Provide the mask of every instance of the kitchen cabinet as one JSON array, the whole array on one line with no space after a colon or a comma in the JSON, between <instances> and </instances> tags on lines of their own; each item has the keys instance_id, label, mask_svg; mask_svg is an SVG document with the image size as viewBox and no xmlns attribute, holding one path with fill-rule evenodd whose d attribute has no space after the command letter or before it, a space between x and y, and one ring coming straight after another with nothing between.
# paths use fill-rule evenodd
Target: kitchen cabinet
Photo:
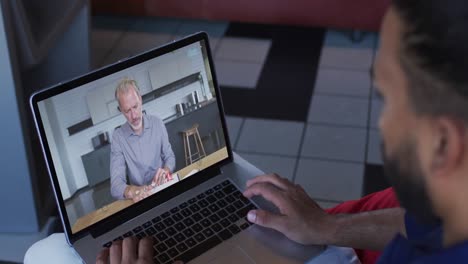
<instances>
[{"instance_id":1,"label":"kitchen cabinet","mask_svg":"<svg viewBox=\"0 0 468 264\"><path fill-rule=\"evenodd\" d=\"M89 186L94 186L105 180L110 179L110 144L107 144L97 149L82 156L82 160L85 170L89 184Z\"/></svg>"}]
</instances>

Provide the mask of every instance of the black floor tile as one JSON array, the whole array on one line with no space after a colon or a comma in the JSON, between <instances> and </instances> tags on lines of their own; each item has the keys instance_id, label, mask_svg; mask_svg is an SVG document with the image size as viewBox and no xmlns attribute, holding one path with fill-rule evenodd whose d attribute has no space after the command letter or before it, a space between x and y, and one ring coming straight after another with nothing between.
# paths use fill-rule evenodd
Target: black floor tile
<instances>
[{"instance_id":1,"label":"black floor tile","mask_svg":"<svg viewBox=\"0 0 468 264\"><path fill-rule=\"evenodd\" d=\"M365 164L365 168L363 192L363 196L367 195L368 194L380 191L392 186L388 183L388 182L384 174L383 166L381 165Z\"/></svg>"},{"instance_id":2,"label":"black floor tile","mask_svg":"<svg viewBox=\"0 0 468 264\"><path fill-rule=\"evenodd\" d=\"M225 87L221 86L226 114L231 115L258 118L276 119L305 122L306 121L316 76L325 30L316 28L236 23L231 23L225 36L234 37L269 39L273 41L257 85L256 89L245 89L238 87Z\"/></svg>"}]
</instances>

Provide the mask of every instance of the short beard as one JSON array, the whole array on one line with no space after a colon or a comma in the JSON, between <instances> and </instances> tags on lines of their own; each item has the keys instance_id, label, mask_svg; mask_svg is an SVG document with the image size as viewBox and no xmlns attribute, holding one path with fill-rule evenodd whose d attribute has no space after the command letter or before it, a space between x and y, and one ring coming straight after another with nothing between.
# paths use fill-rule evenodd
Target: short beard
<instances>
[{"instance_id":1,"label":"short beard","mask_svg":"<svg viewBox=\"0 0 468 264\"><path fill-rule=\"evenodd\" d=\"M143 119L142 116L140 122L138 126L135 126L129 122L129 124L131 127L133 131L139 130L139 129L143 127Z\"/></svg>"},{"instance_id":2,"label":"short beard","mask_svg":"<svg viewBox=\"0 0 468 264\"><path fill-rule=\"evenodd\" d=\"M394 188L395 192L402 207L404 208L422 224L433 225L440 224L440 218L434 212L433 206L428 194L426 185L421 167L416 154L416 145L413 140L408 140L402 143L397 150L391 155L386 156L385 147L383 143L381 148L384 161L384 169L386 177Z\"/></svg>"}]
</instances>

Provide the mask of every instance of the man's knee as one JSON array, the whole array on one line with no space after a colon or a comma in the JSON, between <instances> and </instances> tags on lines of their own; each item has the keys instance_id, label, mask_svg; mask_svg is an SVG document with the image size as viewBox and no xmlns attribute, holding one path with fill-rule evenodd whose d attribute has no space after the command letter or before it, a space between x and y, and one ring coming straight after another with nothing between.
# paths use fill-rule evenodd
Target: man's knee
<instances>
[{"instance_id":1,"label":"man's knee","mask_svg":"<svg viewBox=\"0 0 468 264\"><path fill-rule=\"evenodd\" d=\"M82 263L81 259L74 253L72 248L67 242L64 233L54 233L48 237L41 240L32 245L27 251L24 258L24 264L41 263Z\"/></svg>"}]
</instances>

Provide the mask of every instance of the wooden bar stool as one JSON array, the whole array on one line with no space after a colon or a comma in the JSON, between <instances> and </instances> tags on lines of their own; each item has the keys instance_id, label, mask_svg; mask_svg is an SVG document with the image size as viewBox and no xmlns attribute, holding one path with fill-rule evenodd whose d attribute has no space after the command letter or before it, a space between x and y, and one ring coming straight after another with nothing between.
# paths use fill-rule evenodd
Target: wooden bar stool
<instances>
[{"instance_id":1,"label":"wooden bar stool","mask_svg":"<svg viewBox=\"0 0 468 264\"><path fill-rule=\"evenodd\" d=\"M203 143L200 136L198 129L199 125L195 123L192 127L186 130L181 132L183 137L185 156L186 164L187 166L201 159L206 156L206 154ZM190 138L193 138L193 144L194 142L196 148L196 152L192 152Z\"/></svg>"}]
</instances>

